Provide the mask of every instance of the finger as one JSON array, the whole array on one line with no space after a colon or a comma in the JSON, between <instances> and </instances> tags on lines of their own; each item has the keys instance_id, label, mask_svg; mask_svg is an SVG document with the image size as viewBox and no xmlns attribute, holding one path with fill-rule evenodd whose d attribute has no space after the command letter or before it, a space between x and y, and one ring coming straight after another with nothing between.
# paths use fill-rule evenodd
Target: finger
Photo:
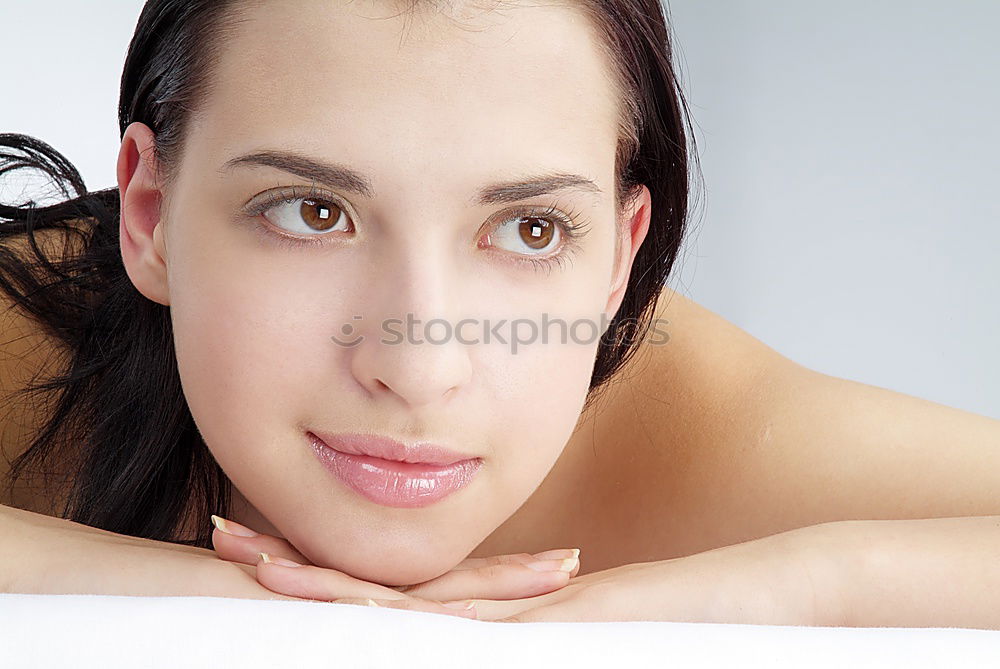
<instances>
[{"instance_id":1,"label":"finger","mask_svg":"<svg viewBox=\"0 0 1000 669\"><path fill-rule=\"evenodd\" d=\"M303 564L308 564L309 560L295 549L287 540L269 535L256 533L240 524L212 515L212 521L215 526L212 536L213 547L220 558L233 562L255 565L258 560L257 555L262 552L294 561Z\"/></svg>"},{"instance_id":2,"label":"finger","mask_svg":"<svg viewBox=\"0 0 1000 669\"><path fill-rule=\"evenodd\" d=\"M471 600L477 613L477 619L484 621L505 622L528 622L548 620L549 609L556 609L556 614L561 610L562 602L570 600L564 589L543 595L515 600L505 600L475 599Z\"/></svg>"},{"instance_id":3,"label":"finger","mask_svg":"<svg viewBox=\"0 0 1000 669\"><path fill-rule=\"evenodd\" d=\"M480 558L467 558L455 566L454 570L471 569L476 569L495 564L527 564L539 560L555 559L578 558L580 553L579 549L554 549L532 554L522 553Z\"/></svg>"},{"instance_id":4,"label":"finger","mask_svg":"<svg viewBox=\"0 0 1000 669\"><path fill-rule=\"evenodd\" d=\"M341 598L330 601L334 603L342 603L358 605L436 613L473 619L477 619L474 607L465 608L457 607L447 607L438 602L416 599L376 600L369 598Z\"/></svg>"},{"instance_id":5,"label":"finger","mask_svg":"<svg viewBox=\"0 0 1000 669\"><path fill-rule=\"evenodd\" d=\"M467 558L456 565L452 570L460 570L477 569L495 564L526 564L534 559L532 555L527 553L520 553L518 554L511 554L479 558Z\"/></svg>"},{"instance_id":6,"label":"finger","mask_svg":"<svg viewBox=\"0 0 1000 669\"><path fill-rule=\"evenodd\" d=\"M409 595L425 599L444 600L469 599L507 600L531 597L555 591L567 585L572 575L579 570L579 560L572 558L549 560L536 560L526 563L494 560L493 564L471 569L454 570L429 581L411 586L401 591Z\"/></svg>"},{"instance_id":7,"label":"finger","mask_svg":"<svg viewBox=\"0 0 1000 669\"><path fill-rule=\"evenodd\" d=\"M316 600L331 601L344 598L405 599L410 597L391 588L355 578L337 570L305 564L297 564L283 558L262 553L262 558L256 564L256 579L261 585L277 593Z\"/></svg>"}]
</instances>

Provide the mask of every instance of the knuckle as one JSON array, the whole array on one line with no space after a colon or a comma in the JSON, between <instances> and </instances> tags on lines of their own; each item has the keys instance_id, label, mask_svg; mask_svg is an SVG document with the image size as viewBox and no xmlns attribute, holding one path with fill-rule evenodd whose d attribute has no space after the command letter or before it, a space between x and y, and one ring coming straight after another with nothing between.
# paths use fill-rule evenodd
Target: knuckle
<instances>
[{"instance_id":1,"label":"knuckle","mask_svg":"<svg viewBox=\"0 0 1000 669\"><path fill-rule=\"evenodd\" d=\"M502 555L495 558L497 564L504 565L518 565L526 563L524 562L534 560L533 556L527 553L518 553L516 554Z\"/></svg>"},{"instance_id":2,"label":"knuckle","mask_svg":"<svg viewBox=\"0 0 1000 669\"><path fill-rule=\"evenodd\" d=\"M485 566L480 569L480 573L483 578L489 580L499 579L507 571L506 567L509 565L497 563Z\"/></svg>"}]
</instances>

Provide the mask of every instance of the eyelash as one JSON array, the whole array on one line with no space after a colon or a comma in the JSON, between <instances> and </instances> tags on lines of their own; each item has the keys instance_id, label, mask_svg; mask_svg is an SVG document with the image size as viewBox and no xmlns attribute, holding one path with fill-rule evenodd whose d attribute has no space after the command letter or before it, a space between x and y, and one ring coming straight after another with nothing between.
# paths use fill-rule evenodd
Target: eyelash
<instances>
[{"instance_id":1,"label":"eyelash","mask_svg":"<svg viewBox=\"0 0 1000 669\"><path fill-rule=\"evenodd\" d=\"M559 251L554 254L540 258L522 254L508 253L503 255L514 255L514 262L527 264L537 271L543 269L549 272L556 266L562 267L580 247L579 242L586 233L590 223L585 220L576 220L579 214L571 208L566 214L554 205L541 211L527 206L517 207L504 218L501 223L518 218L537 218L554 223L559 227L562 244ZM346 209L341 209L340 200L313 186L307 188L297 187L284 188L269 192L256 197L243 207L243 214L249 218L256 219L276 206L302 200L317 200L332 204L350 216ZM277 244L283 248L297 248L322 245L325 234L320 234L310 237L299 237L274 230L272 225L259 223L255 229L266 241Z\"/></svg>"}]
</instances>

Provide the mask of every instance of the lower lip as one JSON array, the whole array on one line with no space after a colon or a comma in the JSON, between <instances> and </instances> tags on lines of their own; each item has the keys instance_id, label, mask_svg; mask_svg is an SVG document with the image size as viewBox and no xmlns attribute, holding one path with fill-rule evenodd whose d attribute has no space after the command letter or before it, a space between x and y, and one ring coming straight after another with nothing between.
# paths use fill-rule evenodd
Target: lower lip
<instances>
[{"instance_id":1,"label":"lower lip","mask_svg":"<svg viewBox=\"0 0 1000 669\"><path fill-rule=\"evenodd\" d=\"M420 463L407 463L392 461L370 456L349 454L334 450L311 434L308 438L313 451L328 470L349 487L371 501L385 506L405 508L423 507L437 502L467 485L475 475L482 463L481 459L469 459L443 466Z\"/></svg>"}]
</instances>

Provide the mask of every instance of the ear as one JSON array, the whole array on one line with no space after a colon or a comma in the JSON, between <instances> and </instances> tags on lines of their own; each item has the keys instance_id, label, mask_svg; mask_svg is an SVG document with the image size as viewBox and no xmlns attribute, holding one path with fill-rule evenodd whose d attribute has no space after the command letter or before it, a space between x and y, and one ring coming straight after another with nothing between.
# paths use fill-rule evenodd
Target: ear
<instances>
[{"instance_id":1,"label":"ear","mask_svg":"<svg viewBox=\"0 0 1000 669\"><path fill-rule=\"evenodd\" d=\"M154 133L144 123L134 122L127 127L122 140L117 163L117 176L121 206L119 229L121 255L128 276L139 292L158 304L169 305L165 241L160 209L163 196L160 185L158 168L154 154Z\"/></svg>"},{"instance_id":2,"label":"ear","mask_svg":"<svg viewBox=\"0 0 1000 669\"><path fill-rule=\"evenodd\" d=\"M625 294L635 257L647 234L650 222L651 196L645 184L636 187L641 190L624 213L622 219L616 227L616 256L610 292L605 311L609 323L616 315Z\"/></svg>"}]
</instances>

